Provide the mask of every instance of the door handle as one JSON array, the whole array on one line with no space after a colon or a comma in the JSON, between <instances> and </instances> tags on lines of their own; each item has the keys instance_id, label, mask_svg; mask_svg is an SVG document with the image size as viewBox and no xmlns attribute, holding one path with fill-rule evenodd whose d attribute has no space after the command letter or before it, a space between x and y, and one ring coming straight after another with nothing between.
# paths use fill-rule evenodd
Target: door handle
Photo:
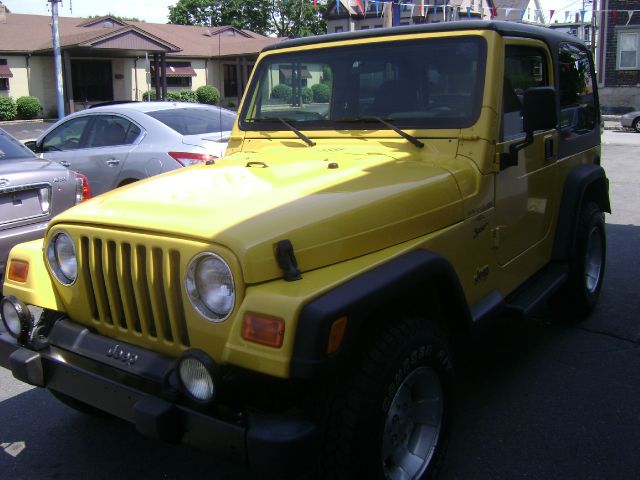
<instances>
[{"instance_id":1,"label":"door handle","mask_svg":"<svg viewBox=\"0 0 640 480\"><path fill-rule=\"evenodd\" d=\"M107 165L111 166L115 166L119 165L120 161L120 160L115 158L111 158L106 161Z\"/></svg>"},{"instance_id":2,"label":"door handle","mask_svg":"<svg viewBox=\"0 0 640 480\"><path fill-rule=\"evenodd\" d=\"M65 167L70 167L70 163L67 161L62 160L58 162L61 163L59 164Z\"/></svg>"},{"instance_id":3,"label":"door handle","mask_svg":"<svg viewBox=\"0 0 640 480\"><path fill-rule=\"evenodd\" d=\"M553 138L546 138L545 141L544 145L545 151L545 161L553 160L554 156L554 143Z\"/></svg>"}]
</instances>

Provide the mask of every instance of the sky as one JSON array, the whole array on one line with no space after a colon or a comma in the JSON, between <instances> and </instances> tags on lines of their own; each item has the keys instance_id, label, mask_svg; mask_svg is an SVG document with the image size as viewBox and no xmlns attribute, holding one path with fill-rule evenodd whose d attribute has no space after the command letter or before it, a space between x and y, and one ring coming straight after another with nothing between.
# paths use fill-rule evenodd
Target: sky
<instances>
[{"instance_id":1,"label":"sky","mask_svg":"<svg viewBox=\"0 0 640 480\"><path fill-rule=\"evenodd\" d=\"M112 13L119 16L134 17L153 23L167 23L168 6L176 4L178 0L62 0L62 4L59 8L60 16L86 17L92 15L104 15L108 13ZM46 0L0 0L14 13L24 13L50 15L50 3ZM579 11L582 7L583 0L540 0L544 10L548 10L553 9L559 12L567 10ZM560 21L564 21L564 13L554 16L563 18L556 18Z\"/></svg>"},{"instance_id":2,"label":"sky","mask_svg":"<svg viewBox=\"0 0 640 480\"><path fill-rule=\"evenodd\" d=\"M176 4L177 0L106 0L101 1L95 0L63 0L59 7L59 14L62 16L85 17L93 15L105 15L109 12L119 16L134 17L153 23L167 23L168 6ZM22 13L46 15L51 15L51 4L46 0L1 0L12 13Z\"/></svg>"}]
</instances>

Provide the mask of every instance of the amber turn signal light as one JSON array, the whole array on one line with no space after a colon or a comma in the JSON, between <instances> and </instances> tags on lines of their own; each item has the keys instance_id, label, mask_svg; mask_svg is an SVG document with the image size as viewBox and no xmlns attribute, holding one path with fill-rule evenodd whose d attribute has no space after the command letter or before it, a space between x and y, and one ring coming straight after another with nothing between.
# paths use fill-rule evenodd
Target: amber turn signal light
<instances>
[{"instance_id":1,"label":"amber turn signal light","mask_svg":"<svg viewBox=\"0 0 640 480\"><path fill-rule=\"evenodd\" d=\"M285 324L283 319L255 313L247 312L244 317L242 328L242 338L248 341L276 348L280 348L283 343L285 328Z\"/></svg>"},{"instance_id":2,"label":"amber turn signal light","mask_svg":"<svg viewBox=\"0 0 640 480\"><path fill-rule=\"evenodd\" d=\"M11 260L9 267L8 274L8 279L18 282L22 283L26 282L28 274L29 267L29 263L24 261L16 260Z\"/></svg>"},{"instance_id":3,"label":"amber turn signal light","mask_svg":"<svg viewBox=\"0 0 640 480\"><path fill-rule=\"evenodd\" d=\"M332 324L329 335L329 338L327 346L327 354L331 354L338 350L343 340L346 329L347 321L347 316L336 319Z\"/></svg>"}]
</instances>

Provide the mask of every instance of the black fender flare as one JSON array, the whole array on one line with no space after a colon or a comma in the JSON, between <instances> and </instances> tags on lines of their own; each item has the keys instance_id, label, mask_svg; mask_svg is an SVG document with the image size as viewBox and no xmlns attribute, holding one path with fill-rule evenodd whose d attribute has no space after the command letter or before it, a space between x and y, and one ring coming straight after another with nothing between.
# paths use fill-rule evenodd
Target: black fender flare
<instances>
[{"instance_id":1,"label":"black fender flare","mask_svg":"<svg viewBox=\"0 0 640 480\"><path fill-rule=\"evenodd\" d=\"M398 312L407 306L406 300L409 295L420 295L429 284L434 288L451 329L467 329L471 324L471 315L463 290L456 273L450 262L443 256L429 250L415 250L397 257L344 283L304 305L298 321L290 367L290 377L306 379L326 375L342 365L362 335L366 322L394 302L398 303ZM344 316L348 317L344 338L338 350L331 355L327 355L327 345L333 321ZM418 301L428 298L423 294Z\"/></svg>"},{"instance_id":2,"label":"black fender flare","mask_svg":"<svg viewBox=\"0 0 640 480\"><path fill-rule=\"evenodd\" d=\"M588 164L577 167L566 176L558 217L556 233L554 241L553 260L565 261L570 258L574 250L575 234L582 204L587 199L595 201L603 212L611 213L609 194L609 183L604 170L599 164Z\"/></svg>"}]
</instances>

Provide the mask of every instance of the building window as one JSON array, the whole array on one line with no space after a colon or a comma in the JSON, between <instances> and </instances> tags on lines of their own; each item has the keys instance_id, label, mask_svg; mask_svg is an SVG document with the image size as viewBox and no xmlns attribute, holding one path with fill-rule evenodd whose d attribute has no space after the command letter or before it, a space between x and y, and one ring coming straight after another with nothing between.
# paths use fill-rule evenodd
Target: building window
<instances>
[{"instance_id":1,"label":"building window","mask_svg":"<svg viewBox=\"0 0 640 480\"><path fill-rule=\"evenodd\" d=\"M238 96L238 88L237 69L235 64L223 64L224 70L224 97L234 97Z\"/></svg>"},{"instance_id":2,"label":"building window","mask_svg":"<svg viewBox=\"0 0 640 480\"><path fill-rule=\"evenodd\" d=\"M338 33L343 32L343 27L341 26L336 26L334 30L334 33Z\"/></svg>"},{"instance_id":3,"label":"building window","mask_svg":"<svg viewBox=\"0 0 640 480\"><path fill-rule=\"evenodd\" d=\"M9 89L9 79L7 78L0 78L0 91L8 91Z\"/></svg>"},{"instance_id":4,"label":"building window","mask_svg":"<svg viewBox=\"0 0 640 480\"><path fill-rule=\"evenodd\" d=\"M167 79L167 87L175 87L190 88L192 85L192 77L171 77L167 76L166 81ZM151 86L155 89L155 75L151 75ZM160 83L162 87L162 79L160 79Z\"/></svg>"},{"instance_id":5,"label":"building window","mask_svg":"<svg viewBox=\"0 0 640 480\"><path fill-rule=\"evenodd\" d=\"M623 69L635 70L639 69L640 62L639 61L638 54L640 50L639 46L640 36L640 32L620 32L618 38L618 53L617 57L618 61L618 69L625 70Z\"/></svg>"},{"instance_id":6,"label":"building window","mask_svg":"<svg viewBox=\"0 0 640 480\"><path fill-rule=\"evenodd\" d=\"M10 87L9 86L9 78L13 76L6 59L0 59L0 91L8 91Z\"/></svg>"}]
</instances>

